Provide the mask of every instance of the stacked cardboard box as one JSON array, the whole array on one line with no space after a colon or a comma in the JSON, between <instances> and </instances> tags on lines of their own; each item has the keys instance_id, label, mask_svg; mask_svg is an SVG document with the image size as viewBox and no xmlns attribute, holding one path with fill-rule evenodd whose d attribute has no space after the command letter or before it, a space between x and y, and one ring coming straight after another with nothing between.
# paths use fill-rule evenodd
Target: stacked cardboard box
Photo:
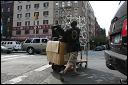
<instances>
[{"instance_id":1,"label":"stacked cardboard box","mask_svg":"<svg viewBox=\"0 0 128 85\"><path fill-rule=\"evenodd\" d=\"M48 61L58 65L64 65L67 61L69 57L67 53L66 55L66 43L58 41L49 41L48 40L46 49L47 57Z\"/></svg>"}]
</instances>

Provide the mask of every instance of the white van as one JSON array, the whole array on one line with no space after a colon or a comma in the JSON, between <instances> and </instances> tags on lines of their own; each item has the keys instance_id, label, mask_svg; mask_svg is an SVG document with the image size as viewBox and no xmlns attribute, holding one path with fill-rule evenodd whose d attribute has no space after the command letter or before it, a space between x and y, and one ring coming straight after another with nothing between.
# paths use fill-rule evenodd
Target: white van
<instances>
[{"instance_id":1,"label":"white van","mask_svg":"<svg viewBox=\"0 0 128 85\"><path fill-rule=\"evenodd\" d=\"M21 43L18 41L1 41L1 45L5 46L6 47L15 51L21 50Z\"/></svg>"}]
</instances>

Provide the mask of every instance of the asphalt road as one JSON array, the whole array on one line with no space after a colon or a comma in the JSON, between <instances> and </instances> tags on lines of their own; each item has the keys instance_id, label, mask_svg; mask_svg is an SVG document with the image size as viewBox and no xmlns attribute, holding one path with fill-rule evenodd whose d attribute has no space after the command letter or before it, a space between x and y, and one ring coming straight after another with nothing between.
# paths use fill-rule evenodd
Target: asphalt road
<instances>
[{"instance_id":1,"label":"asphalt road","mask_svg":"<svg viewBox=\"0 0 128 85\"><path fill-rule=\"evenodd\" d=\"M77 68L77 69L80 74L81 75L73 76L70 74L69 73L63 76L64 80L65 80L64 82L60 81L60 75L57 73L53 72L51 65L48 64L47 57L46 55L34 54L36 55L30 55L24 52L22 53L23 52L8 54L1 54L1 83L4 84L120 84L119 80L122 78L124 79L127 78L126 76L122 74L117 71L108 69L105 64L104 53L104 51L89 51L88 56L88 66L85 70L85 68ZM83 59L87 58L86 57L85 53L83 53Z\"/></svg>"}]
</instances>

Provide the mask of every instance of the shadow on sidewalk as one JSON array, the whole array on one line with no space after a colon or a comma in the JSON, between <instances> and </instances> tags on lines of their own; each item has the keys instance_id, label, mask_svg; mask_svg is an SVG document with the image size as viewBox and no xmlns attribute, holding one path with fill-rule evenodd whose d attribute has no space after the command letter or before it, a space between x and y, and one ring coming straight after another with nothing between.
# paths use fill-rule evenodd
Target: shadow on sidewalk
<instances>
[{"instance_id":1,"label":"shadow on sidewalk","mask_svg":"<svg viewBox=\"0 0 128 85\"><path fill-rule=\"evenodd\" d=\"M86 69L78 69L78 73L79 71L80 75L75 75L73 76L69 73L68 73L64 75L63 76L63 77L65 81L64 80L63 84L120 84L120 78L113 75L114 74L104 72L102 71L97 70L88 68ZM59 73L53 72L52 73L53 77L57 78L56 79L60 80L60 76Z\"/></svg>"}]
</instances>

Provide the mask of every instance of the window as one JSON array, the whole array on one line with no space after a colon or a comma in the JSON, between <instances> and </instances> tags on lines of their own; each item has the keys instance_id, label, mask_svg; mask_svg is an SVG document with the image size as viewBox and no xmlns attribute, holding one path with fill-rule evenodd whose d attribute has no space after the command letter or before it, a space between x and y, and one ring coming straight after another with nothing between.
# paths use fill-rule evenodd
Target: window
<instances>
[{"instance_id":1,"label":"window","mask_svg":"<svg viewBox=\"0 0 128 85\"><path fill-rule=\"evenodd\" d=\"M34 8L38 9L39 8L39 4L34 4Z\"/></svg>"},{"instance_id":2,"label":"window","mask_svg":"<svg viewBox=\"0 0 128 85\"><path fill-rule=\"evenodd\" d=\"M66 6L65 5L64 1L63 3L62 1L62 7Z\"/></svg>"},{"instance_id":3,"label":"window","mask_svg":"<svg viewBox=\"0 0 128 85\"><path fill-rule=\"evenodd\" d=\"M40 43L40 39L35 39L34 38L33 43Z\"/></svg>"},{"instance_id":4,"label":"window","mask_svg":"<svg viewBox=\"0 0 128 85\"><path fill-rule=\"evenodd\" d=\"M17 14L17 18L22 18L22 14Z\"/></svg>"},{"instance_id":5,"label":"window","mask_svg":"<svg viewBox=\"0 0 128 85\"><path fill-rule=\"evenodd\" d=\"M33 34L35 34L35 28L33 31Z\"/></svg>"},{"instance_id":6,"label":"window","mask_svg":"<svg viewBox=\"0 0 128 85\"><path fill-rule=\"evenodd\" d=\"M31 5L26 5L26 9L30 9L31 7Z\"/></svg>"},{"instance_id":7,"label":"window","mask_svg":"<svg viewBox=\"0 0 128 85\"><path fill-rule=\"evenodd\" d=\"M34 20L33 24L36 25Z\"/></svg>"},{"instance_id":8,"label":"window","mask_svg":"<svg viewBox=\"0 0 128 85\"><path fill-rule=\"evenodd\" d=\"M59 11L57 10L55 12L57 16L59 13Z\"/></svg>"},{"instance_id":9,"label":"window","mask_svg":"<svg viewBox=\"0 0 128 85\"><path fill-rule=\"evenodd\" d=\"M42 39L42 43L47 43L47 39Z\"/></svg>"},{"instance_id":10,"label":"window","mask_svg":"<svg viewBox=\"0 0 128 85\"><path fill-rule=\"evenodd\" d=\"M30 43L32 40L33 39L28 39L24 42L26 43Z\"/></svg>"},{"instance_id":11,"label":"window","mask_svg":"<svg viewBox=\"0 0 128 85\"><path fill-rule=\"evenodd\" d=\"M39 29L36 29L36 34L40 33L39 32Z\"/></svg>"},{"instance_id":12,"label":"window","mask_svg":"<svg viewBox=\"0 0 128 85\"><path fill-rule=\"evenodd\" d=\"M78 3L78 1L74 1L74 3Z\"/></svg>"},{"instance_id":13,"label":"window","mask_svg":"<svg viewBox=\"0 0 128 85\"><path fill-rule=\"evenodd\" d=\"M57 1L55 5L58 6L59 4Z\"/></svg>"},{"instance_id":14,"label":"window","mask_svg":"<svg viewBox=\"0 0 128 85\"><path fill-rule=\"evenodd\" d=\"M10 22L10 18L8 18L8 22Z\"/></svg>"},{"instance_id":15,"label":"window","mask_svg":"<svg viewBox=\"0 0 128 85\"><path fill-rule=\"evenodd\" d=\"M21 22L17 22L17 26L21 26Z\"/></svg>"},{"instance_id":16,"label":"window","mask_svg":"<svg viewBox=\"0 0 128 85\"><path fill-rule=\"evenodd\" d=\"M18 6L17 10L22 10L22 6Z\"/></svg>"},{"instance_id":17,"label":"window","mask_svg":"<svg viewBox=\"0 0 128 85\"><path fill-rule=\"evenodd\" d=\"M33 21L34 25L39 25L39 21L34 21L34 23Z\"/></svg>"},{"instance_id":18,"label":"window","mask_svg":"<svg viewBox=\"0 0 128 85\"><path fill-rule=\"evenodd\" d=\"M49 14L49 12L48 11L44 11L43 14L43 16L48 16Z\"/></svg>"},{"instance_id":19,"label":"window","mask_svg":"<svg viewBox=\"0 0 128 85\"><path fill-rule=\"evenodd\" d=\"M39 21L37 21L37 25L39 25Z\"/></svg>"},{"instance_id":20,"label":"window","mask_svg":"<svg viewBox=\"0 0 128 85\"><path fill-rule=\"evenodd\" d=\"M74 1L74 6L78 6L78 1Z\"/></svg>"},{"instance_id":21,"label":"window","mask_svg":"<svg viewBox=\"0 0 128 85\"><path fill-rule=\"evenodd\" d=\"M25 16L26 17L30 17L30 13L26 13Z\"/></svg>"},{"instance_id":22,"label":"window","mask_svg":"<svg viewBox=\"0 0 128 85\"><path fill-rule=\"evenodd\" d=\"M25 29L25 34L29 34L29 29Z\"/></svg>"},{"instance_id":23,"label":"window","mask_svg":"<svg viewBox=\"0 0 128 85\"><path fill-rule=\"evenodd\" d=\"M43 5L44 7L48 7L49 6L49 2L45 2Z\"/></svg>"},{"instance_id":24,"label":"window","mask_svg":"<svg viewBox=\"0 0 128 85\"><path fill-rule=\"evenodd\" d=\"M48 24L48 20L43 20L43 24Z\"/></svg>"},{"instance_id":25,"label":"window","mask_svg":"<svg viewBox=\"0 0 128 85\"><path fill-rule=\"evenodd\" d=\"M20 35L21 34L21 30L17 30L16 33L16 35Z\"/></svg>"},{"instance_id":26,"label":"window","mask_svg":"<svg viewBox=\"0 0 128 85\"><path fill-rule=\"evenodd\" d=\"M8 8L8 12L10 12L10 8Z\"/></svg>"},{"instance_id":27,"label":"window","mask_svg":"<svg viewBox=\"0 0 128 85\"><path fill-rule=\"evenodd\" d=\"M7 44L12 44L12 42L8 42Z\"/></svg>"},{"instance_id":28,"label":"window","mask_svg":"<svg viewBox=\"0 0 128 85\"><path fill-rule=\"evenodd\" d=\"M58 24L58 20L57 21L56 19L55 24Z\"/></svg>"},{"instance_id":29,"label":"window","mask_svg":"<svg viewBox=\"0 0 128 85\"><path fill-rule=\"evenodd\" d=\"M43 33L45 34L48 33L48 29L43 29Z\"/></svg>"},{"instance_id":30,"label":"window","mask_svg":"<svg viewBox=\"0 0 128 85\"><path fill-rule=\"evenodd\" d=\"M1 8L1 12L3 12L3 8Z\"/></svg>"},{"instance_id":31,"label":"window","mask_svg":"<svg viewBox=\"0 0 128 85\"><path fill-rule=\"evenodd\" d=\"M39 15L39 12L34 12L34 18L37 19L38 19Z\"/></svg>"},{"instance_id":32,"label":"window","mask_svg":"<svg viewBox=\"0 0 128 85\"><path fill-rule=\"evenodd\" d=\"M4 44L4 42L1 43Z\"/></svg>"},{"instance_id":33,"label":"window","mask_svg":"<svg viewBox=\"0 0 128 85\"><path fill-rule=\"evenodd\" d=\"M71 6L71 2L69 0L67 3L68 6Z\"/></svg>"},{"instance_id":34,"label":"window","mask_svg":"<svg viewBox=\"0 0 128 85\"><path fill-rule=\"evenodd\" d=\"M25 21L25 26L30 26L30 21Z\"/></svg>"}]
</instances>

